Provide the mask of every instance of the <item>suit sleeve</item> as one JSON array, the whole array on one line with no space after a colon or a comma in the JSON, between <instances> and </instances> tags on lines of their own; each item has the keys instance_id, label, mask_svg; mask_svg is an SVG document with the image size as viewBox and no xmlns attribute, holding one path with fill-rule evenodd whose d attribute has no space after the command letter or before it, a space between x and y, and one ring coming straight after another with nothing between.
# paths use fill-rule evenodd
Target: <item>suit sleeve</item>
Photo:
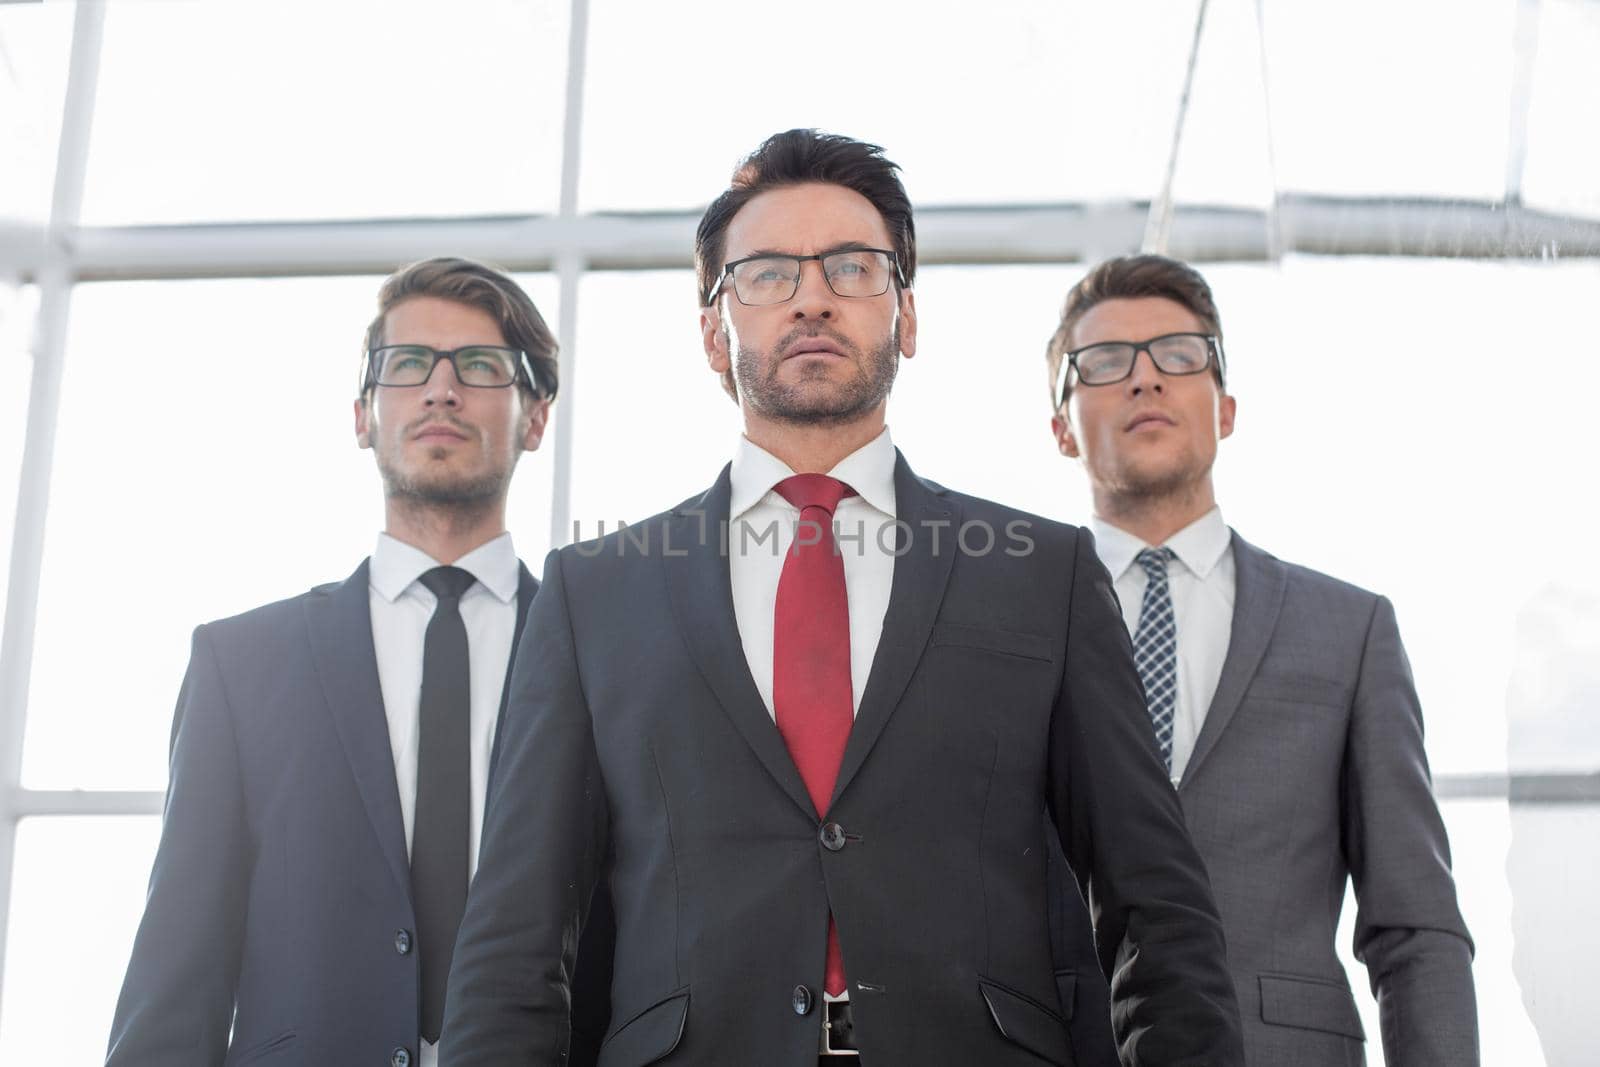
<instances>
[{"instance_id":1,"label":"suit sleeve","mask_svg":"<svg viewBox=\"0 0 1600 1067\"><path fill-rule=\"evenodd\" d=\"M106 1061L107 1067L207 1067L223 1063L229 1037L241 957L251 855L232 718L221 674L206 627L195 630L190 661L174 717L169 782L162 833L151 875L146 904L114 1016Z\"/></svg>"},{"instance_id":2,"label":"suit sleeve","mask_svg":"<svg viewBox=\"0 0 1600 1067\"><path fill-rule=\"evenodd\" d=\"M1099 965L1089 914L1058 844L1055 828L1047 818L1046 873L1049 928L1060 1003L1067 1020L1076 1067L1118 1067L1120 1059L1111 1027L1108 985Z\"/></svg>"},{"instance_id":3,"label":"suit sleeve","mask_svg":"<svg viewBox=\"0 0 1600 1067\"><path fill-rule=\"evenodd\" d=\"M1238 1065L1245 1060L1236 994L1227 969L1223 933L1203 863L1189 839L1179 804L1155 746L1130 643L1107 573L1093 551L1091 534L1079 531L1075 550L1066 661L1050 737L1050 802L1064 852L1084 890L1095 926L1101 968L1110 979L1113 1027L1123 1063L1131 1067L1176 1064Z\"/></svg>"},{"instance_id":4,"label":"suit sleeve","mask_svg":"<svg viewBox=\"0 0 1600 1067\"><path fill-rule=\"evenodd\" d=\"M605 853L607 813L589 711L581 688L560 553L551 554L518 649L504 722L500 761L488 795L479 867L471 888L452 961L440 1050L443 1067L481 1067L506 1064L551 1065L568 1063L571 1035L572 988L578 941Z\"/></svg>"},{"instance_id":5,"label":"suit sleeve","mask_svg":"<svg viewBox=\"0 0 1600 1067\"><path fill-rule=\"evenodd\" d=\"M1355 697L1344 768L1343 841L1358 900L1353 953L1367 966L1372 990L1378 1002L1386 1062L1393 1067L1441 1063L1476 1065L1479 1061L1476 998L1471 972L1472 944L1457 906L1446 833L1434 797L1424 748L1421 710L1390 602L1379 597L1370 620Z\"/></svg>"}]
</instances>

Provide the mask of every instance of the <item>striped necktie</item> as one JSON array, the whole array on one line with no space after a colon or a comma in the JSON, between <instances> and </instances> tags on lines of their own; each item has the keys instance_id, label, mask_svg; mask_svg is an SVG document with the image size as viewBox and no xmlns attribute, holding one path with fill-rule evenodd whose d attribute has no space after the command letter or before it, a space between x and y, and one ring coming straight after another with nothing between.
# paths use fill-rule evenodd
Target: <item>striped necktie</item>
<instances>
[{"instance_id":1,"label":"striped necktie","mask_svg":"<svg viewBox=\"0 0 1600 1067\"><path fill-rule=\"evenodd\" d=\"M1135 664L1144 687L1148 710L1163 760L1170 774L1172 762L1172 747L1177 679L1177 629L1168 579L1168 563L1177 557L1169 547L1141 550L1135 559L1144 569L1148 580L1143 596L1134 641Z\"/></svg>"}]
</instances>

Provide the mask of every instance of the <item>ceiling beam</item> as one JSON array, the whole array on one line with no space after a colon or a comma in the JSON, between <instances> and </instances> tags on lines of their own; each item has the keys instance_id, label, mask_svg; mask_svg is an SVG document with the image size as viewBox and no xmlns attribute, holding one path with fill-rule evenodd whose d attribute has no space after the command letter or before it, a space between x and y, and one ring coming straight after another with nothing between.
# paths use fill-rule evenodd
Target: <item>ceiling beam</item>
<instances>
[{"instance_id":1,"label":"ceiling beam","mask_svg":"<svg viewBox=\"0 0 1600 1067\"><path fill-rule=\"evenodd\" d=\"M47 242L42 231L15 224L0 230L0 271L31 281L46 264L65 266L81 280L390 273L399 263L445 252L482 258L512 270L551 270L564 255L578 255L590 270L678 268L689 267L698 211L556 217L544 216L77 228ZM1516 204L1420 198L1350 198L1284 193L1278 207L1284 254L1516 259L1600 258L1600 218L1552 214ZM1138 251L1149 212L1148 202L926 207L917 212L921 264L1082 262L1087 255ZM1194 262L1271 261L1267 211L1258 208L1181 205L1174 214L1169 254Z\"/></svg>"}]
</instances>

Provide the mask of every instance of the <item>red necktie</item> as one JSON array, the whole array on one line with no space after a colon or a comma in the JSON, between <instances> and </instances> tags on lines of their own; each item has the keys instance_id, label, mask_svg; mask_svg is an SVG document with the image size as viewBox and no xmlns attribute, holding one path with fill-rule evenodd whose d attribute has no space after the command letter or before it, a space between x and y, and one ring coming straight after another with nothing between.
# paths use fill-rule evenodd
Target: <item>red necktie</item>
<instances>
[{"instance_id":1,"label":"red necktie","mask_svg":"<svg viewBox=\"0 0 1600 1067\"><path fill-rule=\"evenodd\" d=\"M773 698L776 725L798 769L819 817L827 812L853 719L848 606L843 561L836 548L831 519L839 500L855 493L841 481L818 473L791 476L776 485L776 491L801 511L793 547L785 559L776 593ZM836 929L830 915L824 990L833 996L847 987Z\"/></svg>"}]
</instances>

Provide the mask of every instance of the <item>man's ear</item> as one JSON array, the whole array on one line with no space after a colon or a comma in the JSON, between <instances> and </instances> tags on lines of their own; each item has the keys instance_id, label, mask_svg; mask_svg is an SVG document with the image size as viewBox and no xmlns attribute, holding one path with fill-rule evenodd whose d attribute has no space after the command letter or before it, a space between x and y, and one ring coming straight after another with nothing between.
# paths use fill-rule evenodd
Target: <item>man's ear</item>
<instances>
[{"instance_id":1,"label":"man's ear","mask_svg":"<svg viewBox=\"0 0 1600 1067\"><path fill-rule=\"evenodd\" d=\"M361 449L368 449L372 447L370 421L371 417L367 396L357 397L354 403L354 424L357 446Z\"/></svg>"},{"instance_id":2,"label":"man's ear","mask_svg":"<svg viewBox=\"0 0 1600 1067\"><path fill-rule=\"evenodd\" d=\"M1236 413L1236 400L1231 394L1224 394L1220 397L1218 411L1218 435L1220 439L1229 437L1233 433Z\"/></svg>"},{"instance_id":3,"label":"man's ear","mask_svg":"<svg viewBox=\"0 0 1600 1067\"><path fill-rule=\"evenodd\" d=\"M703 346L711 370L720 375L725 373L731 368L730 343L728 332L723 326L718 305L714 303L700 308L699 317Z\"/></svg>"},{"instance_id":4,"label":"man's ear","mask_svg":"<svg viewBox=\"0 0 1600 1067\"><path fill-rule=\"evenodd\" d=\"M915 305L914 292L910 289L903 289L900 294L900 315L899 330L900 352L903 357L909 359L914 357L916 351L917 333L917 317Z\"/></svg>"},{"instance_id":5,"label":"man's ear","mask_svg":"<svg viewBox=\"0 0 1600 1067\"><path fill-rule=\"evenodd\" d=\"M529 404L525 413L527 424L522 435L522 445L525 451L536 451L540 445L547 423L550 407L550 399L541 396Z\"/></svg>"},{"instance_id":6,"label":"man's ear","mask_svg":"<svg viewBox=\"0 0 1600 1067\"><path fill-rule=\"evenodd\" d=\"M1060 453L1070 458L1080 458L1080 451L1069 421L1063 410L1052 417L1051 422L1052 433L1056 439Z\"/></svg>"}]
</instances>

